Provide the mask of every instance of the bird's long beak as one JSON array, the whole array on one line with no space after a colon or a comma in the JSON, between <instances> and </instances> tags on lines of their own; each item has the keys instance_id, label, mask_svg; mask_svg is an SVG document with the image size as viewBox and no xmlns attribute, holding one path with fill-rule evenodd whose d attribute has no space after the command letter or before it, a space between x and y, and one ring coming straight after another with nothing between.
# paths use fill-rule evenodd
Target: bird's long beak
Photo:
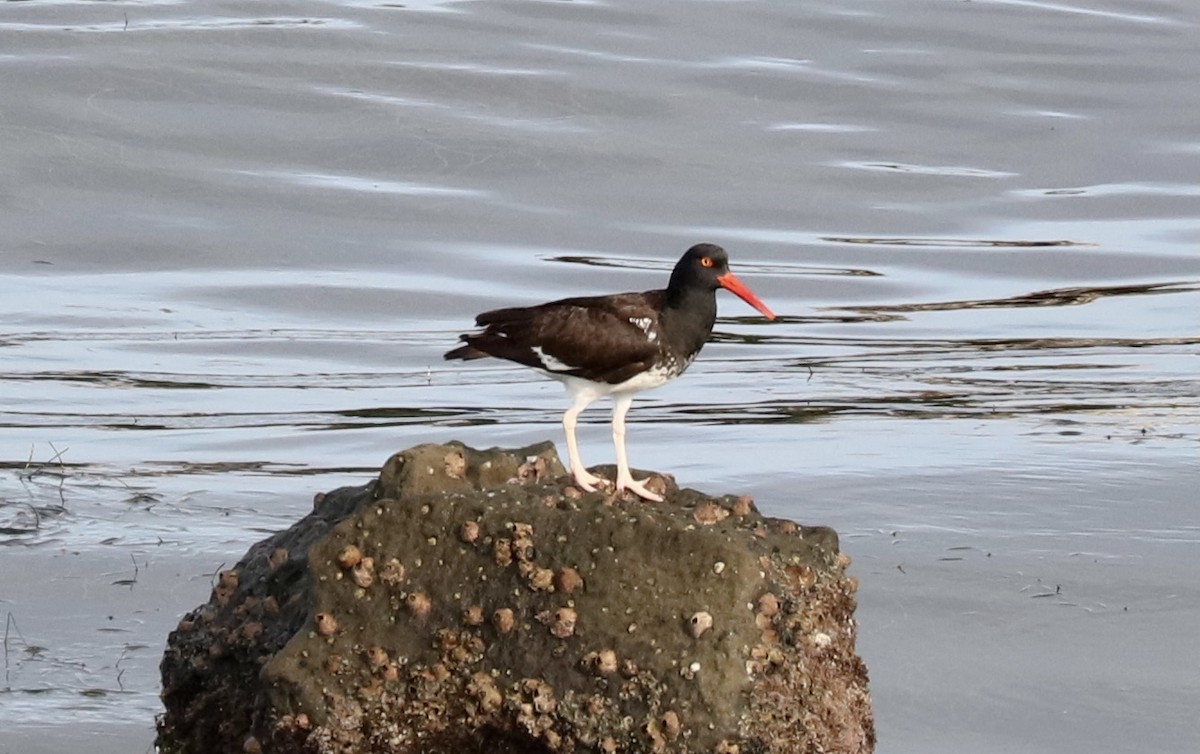
<instances>
[{"instance_id":1,"label":"bird's long beak","mask_svg":"<svg viewBox=\"0 0 1200 754\"><path fill-rule=\"evenodd\" d=\"M721 286L733 293L755 308L770 320L775 319L776 315L746 286L730 271L715 278Z\"/></svg>"}]
</instances>

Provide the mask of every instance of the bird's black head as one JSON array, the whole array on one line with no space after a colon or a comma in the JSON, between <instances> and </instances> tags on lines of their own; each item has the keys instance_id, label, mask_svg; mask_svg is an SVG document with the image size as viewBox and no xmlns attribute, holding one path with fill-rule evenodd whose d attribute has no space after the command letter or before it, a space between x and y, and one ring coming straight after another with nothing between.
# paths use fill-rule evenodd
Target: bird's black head
<instances>
[{"instance_id":1,"label":"bird's black head","mask_svg":"<svg viewBox=\"0 0 1200 754\"><path fill-rule=\"evenodd\" d=\"M686 295L686 291L699 291L708 292L723 287L737 295L762 313L769 319L774 319L775 315L739 280L729 270L727 252L716 244L700 243L690 248L677 263L672 273L668 287L668 295L674 298Z\"/></svg>"},{"instance_id":2,"label":"bird's black head","mask_svg":"<svg viewBox=\"0 0 1200 754\"><path fill-rule=\"evenodd\" d=\"M690 248L677 263L672 273L669 284L669 289L698 288L708 290L714 290L722 286L717 277L729 272L727 253L723 248L714 244L702 243Z\"/></svg>"}]
</instances>

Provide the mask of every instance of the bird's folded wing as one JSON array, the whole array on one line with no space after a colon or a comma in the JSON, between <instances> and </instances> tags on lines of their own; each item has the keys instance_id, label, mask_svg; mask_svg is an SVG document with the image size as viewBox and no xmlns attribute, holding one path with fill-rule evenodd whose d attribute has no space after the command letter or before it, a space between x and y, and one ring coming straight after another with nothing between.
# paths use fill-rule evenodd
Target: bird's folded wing
<instances>
[{"instance_id":1,"label":"bird's folded wing","mask_svg":"<svg viewBox=\"0 0 1200 754\"><path fill-rule=\"evenodd\" d=\"M617 385L650 367L660 352L660 343L648 335L657 313L648 308L643 294L570 299L535 307L499 310L481 315L479 324L486 328L478 337L480 346L496 355L556 373Z\"/></svg>"}]
</instances>

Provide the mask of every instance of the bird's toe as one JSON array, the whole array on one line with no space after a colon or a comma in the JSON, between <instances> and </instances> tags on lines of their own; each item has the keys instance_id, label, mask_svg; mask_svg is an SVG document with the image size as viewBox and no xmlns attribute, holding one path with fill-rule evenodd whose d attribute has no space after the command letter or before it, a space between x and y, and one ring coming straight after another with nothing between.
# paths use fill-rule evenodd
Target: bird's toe
<instances>
[{"instance_id":1,"label":"bird's toe","mask_svg":"<svg viewBox=\"0 0 1200 754\"><path fill-rule=\"evenodd\" d=\"M648 489L645 484L651 480L649 479L638 481L631 477L617 480L617 490L627 490L637 495L643 499L653 502L662 502L665 497Z\"/></svg>"},{"instance_id":2,"label":"bird's toe","mask_svg":"<svg viewBox=\"0 0 1200 754\"><path fill-rule=\"evenodd\" d=\"M607 486L611 483L608 480L592 474L584 469L579 469L573 472L573 476L577 484L586 492L595 492L599 488Z\"/></svg>"}]
</instances>

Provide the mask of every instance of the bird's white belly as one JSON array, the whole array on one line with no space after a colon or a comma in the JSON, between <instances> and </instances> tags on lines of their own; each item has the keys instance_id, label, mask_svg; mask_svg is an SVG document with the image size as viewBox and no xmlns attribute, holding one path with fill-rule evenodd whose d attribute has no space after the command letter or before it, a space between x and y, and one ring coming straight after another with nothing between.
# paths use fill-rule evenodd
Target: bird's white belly
<instances>
[{"instance_id":1,"label":"bird's white belly","mask_svg":"<svg viewBox=\"0 0 1200 754\"><path fill-rule=\"evenodd\" d=\"M683 369L674 367L670 365L654 367L631 378L621 383L611 386L611 393L630 392L636 392L653 388L660 386L676 378L682 373Z\"/></svg>"},{"instance_id":2,"label":"bird's white belly","mask_svg":"<svg viewBox=\"0 0 1200 754\"><path fill-rule=\"evenodd\" d=\"M676 366L657 366L638 374L624 382L613 384L600 383L573 376L546 372L546 374L564 383L567 389L572 395L589 394L597 398L620 393L634 393L660 386L678 377L686 368L687 364L680 368Z\"/></svg>"}]
</instances>

